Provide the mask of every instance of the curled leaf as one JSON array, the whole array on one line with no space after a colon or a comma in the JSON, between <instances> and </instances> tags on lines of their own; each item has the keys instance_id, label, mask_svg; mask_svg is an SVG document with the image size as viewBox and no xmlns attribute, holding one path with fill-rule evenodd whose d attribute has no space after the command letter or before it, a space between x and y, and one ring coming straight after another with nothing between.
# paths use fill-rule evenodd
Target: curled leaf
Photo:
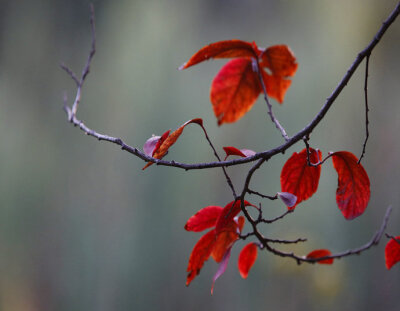
<instances>
[{"instance_id":1,"label":"curled leaf","mask_svg":"<svg viewBox=\"0 0 400 311\"><path fill-rule=\"evenodd\" d=\"M306 257L306 258L311 259L316 259L324 257L331 256L332 255L330 251L326 249L320 249L310 252ZM332 264L334 260L332 259L334 258L330 258L326 259L317 261L318 264Z\"/></svg>"},{"instance_id":2,"label":"curled leaf","mask_svg":"<svg viewBox=\"0 0 400 311\"><path fill-rule=\"evenodd\" d=\"M257 258L258 248L257 244L255 243L249 243L242 249L239 255L238 264L238 269L240 274L242 278L246 279L250 270L254 264Z\"/></svg>"},{"instance_id":3,"label":"curled leaf","mask_svg":"<svg viewBox=\"0 0 400 311\"><path fill-rule=\"evenodd\" d=\"M320 176L321 168L320 166L315 167L307 165L307 152L305 148L299 153L294 153L287 161L282 169L280 179L282 192L288 192L296 196L297 200L296 204L288 209L293 209L301 202L311 197L317 190ZM317 163L322 156L322 152L310 148L310 159L311 163Z\"/></svg>"},{"instance_id":4,"label":"curled leaf","mask_svg":"<svg viewBox=\"0 0 400 311\"><path fill-rule=\"evenodd\" d=\"M223 147L223 148L226 154L224 161L231 155L234 155L242 157L246 157L251 156L256 154L256 152L252 150L248 149L238 149L232 146Z\"/></svg>"},{"instance_id":5,"label":"curled leaf","mask_svg":"<svg viewBox=\"0 0 400 311\"><path fill-rule=\"evenodd\" d=\"M179 70L182 70L206 60L213 58L225 58L248 57L256 57L259 52L255 44L239 40L229 40L212 43L206 46L201 49L190 58L188 62L179 67Z\"/></svg>"},{"instance_id":6,"label":"curled leaf","mask_svg":"<svg viewBox=\"0 0 400 311\"><path fill-rule=\"evenodd\" d=\"M278 192L277 194L279 198L283 201L286 206L290 208L291 207L295 206L295 205L297 201L297 197L294 195L290 193L286 192Z\"/></svg>"},{"instance_id":7,"label":"curled leaf","mask_svg":"<svg viewBox=\"0 0 400 311\"><path fill-rule=\"evenodd\" d=\"M215 226L217 220L222 211L223 208L219 206L207 206L196 213L196 214L189 218L189 219L185 225L185 230L190 231L199 232L211 227Z\"/></svg>"},{"instance_id":8,"label":"curled leaf","mask_svg":"<svg viewBox=\"0 0 400 311\"><path fill-rule=\"evenodd\" d=\"M211 288L211 296L213 293L214 285L216 280L224 273L225 273L230 257L231 252L231 248L229 248L225 253L219 265L218 269L213 278L213 280Z\"/></svg>"},{"instance_id":9,"label":"curled leaf","mask_svg":"<svg viewBox=\"0 0 400 311\"><path fill-rule=\"evenodd\" d=\"M385 250L385 260L386 266L388 270L394 265L400 261L400 236L398 236L394 238L396 239L390 239L386 245Z\"/></svg>"},{"instance_id":10,"label":"curled leaf","mask_svg":"<svg viewBox=\"0 0 400 311\"><path fill-rule=\"evenodd\" d=\"M346 151L341 151L339 152L335 152L332 156L333 165L338 174L338 187L336 193L336 200L339 208L346 219L351 220L361 215L365 210L368 204L370 197L370 183L369 178L365 170L361 164L358 164L358 160L354 154Z\"/></svg>"},{"instance_id":11,"label":"curled leaf","mask_svg":"<svg viewBox=\"0 0 400 311\"><path fill-rule=\"evenodd\" d=\"M153 156L154 153L160 146L168 136L170 132L170 130L168 130L161 136L154 136L154 135L147 140L143 147L143 150L147 156Z\"/></svg>"}]
</instances>

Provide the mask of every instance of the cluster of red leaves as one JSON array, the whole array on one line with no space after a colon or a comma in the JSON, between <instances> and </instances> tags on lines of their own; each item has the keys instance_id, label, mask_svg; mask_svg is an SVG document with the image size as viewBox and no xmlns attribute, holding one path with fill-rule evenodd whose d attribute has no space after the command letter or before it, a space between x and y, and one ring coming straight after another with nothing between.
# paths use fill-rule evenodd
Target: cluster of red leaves
<instances>
[{"instance_id":1,"label":"cluster of red leaves","mask_svg":"<svg viewBox=\"0 0 400 311\"><path fill-rule=\"evenodd\" d=\"M208 206L200 210L187 221L185 228L188 231L200 232L206 229L213 228L201 237L194 247L191 253L187 269L188 274L187 276L186 285L189 285L194 278L199 274L201 269L210 256L220 265L213 279L212 290L216 279L225 272L229 259L232 246L238 239L245 222L244 216L236 217L241 211L241 201L234 201L229 203L223 208L219 206ZM241 252L238 265L240 274L245 278L255 261L257 254L257 248L246 246ZM250 202L244 201L244 206L253 206ZM251 245L257 245L252 242Z\"/></svg>"},{"instance_id":2,"label":"cluster of red leaves","mask_svg":"<svg viewBox=\"0 0 400 311\"><path fill-rule=\"evenodd\" d=\"M276 99L279 103L283 102L285 94L291 83L288 77L294 76L298 66L295 56L289 48L285 45L278 45L272 46L266 49L258 47L255 42L251 43L239 40L229 40L213 43L202 48L189 59L190 60L178 68L182 70L209 59L216 58L235 58L224 65L221 69L212 82L210 96L211 101L215 115L218 121L218 125L235 122L243 116L246 112L250 110L259 95L263 90L260 77L261 76L268 95Z\"/></svg>"},{"instance_id":3,"label":"cluster of red leaves","mask_svg":"<svg viewBox=\"0 0 400 311\"><path fill-rule=\"evenodd\" d=\"M358 159L352 153L345 151L340 151L331 154L333 165L338 174L338 187L336 193L336 198L337 204L344 217L349 220L353 219L361 215L365 210L368 204L370 196L370 182L367 174L362 165L358 163ZM322 153L311 148L309 149L309 159L311 164L319 164L315 166L308 165L307 149L303 149L300 153L294 153L286 162L281 172L281 185L282 191L291 193L297 196L297 202L295 206L288 208L293 209L299 203L309 198L317 191L321 170L321 161Z\"/></svg>"}]
</instances>

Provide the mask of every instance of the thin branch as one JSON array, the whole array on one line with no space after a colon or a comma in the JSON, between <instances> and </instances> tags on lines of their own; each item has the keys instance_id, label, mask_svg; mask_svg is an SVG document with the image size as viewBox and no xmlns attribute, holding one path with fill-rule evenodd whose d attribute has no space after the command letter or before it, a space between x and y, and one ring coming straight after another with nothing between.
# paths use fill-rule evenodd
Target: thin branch
<instances>
[{"instance_id":1,"label":"thin branch","mask_svg":"<svg viewBox=\"0 0 400 311\"><path fill-rule=\"evenodd\" d=\"M368 101L368 85L369 67L369 63L370 55L369 53L366 57L365 79L364 83L364 87L365 107L365 118L366 136L364 141L361 155L358 161L358 164L360 164L363 157L364 157L366 149L366 145L369 137L369 121L368 114L369 110Z\"/></svg>"},{"instance_id":2,"label":"thin branch","mask_svg":"<svg viewBox=\"0 0 400 311\"><path fill-rule=\"evenodd\" d=\"M250 190L252 189L247 189L247 191L249 194L253 194L262 197L260 198L265 198L271 200L275 200L279 197L278 196L277 194L273 196L265 195L260 193L256 191Z\"/></svg>"},{"instance_id":3,"label":"thin branch","mask_svg":"<svg viewBox=\"0 0 400 311\"><path fill-rule=\"evenodd\" d=\"M261 223L273 223L283 218L289 214L293 213L295 211L293 210L288 210L282 214L281 215L276 217L272 219L264 219L260 217L261 218L257 219L256 224Z\"/></svg>"},{"instance_id":4,"label":"thin branch","mask_svg":"<svg viewBox=\"0 0 400 311\"><path fill-rule=\"evenodd\" d=\"M316 163L311 163L310 156L311 156L310 147L308 142L309 138L308 137L304 137L303 140L306 146L307 160L307 164L308 166L317 167L321 165L328 159L333 155L333 152L329 152L328 154L323 160L319 159L319 156L318 149L316 149L318 158L318 162Z\"/></svg>"},{"instance_id":5,"label":"thin branch","mask_svg":"<svg viewBox=\"0 0 400 311\"><path fill-rule=\"evenodd\" d=\"M275 239L265 238L265 241L269 243L286 244L296 244L301 242L305 242L308 240L305 238L300 238L293 240Z\"/></svg>"}]
</instances>

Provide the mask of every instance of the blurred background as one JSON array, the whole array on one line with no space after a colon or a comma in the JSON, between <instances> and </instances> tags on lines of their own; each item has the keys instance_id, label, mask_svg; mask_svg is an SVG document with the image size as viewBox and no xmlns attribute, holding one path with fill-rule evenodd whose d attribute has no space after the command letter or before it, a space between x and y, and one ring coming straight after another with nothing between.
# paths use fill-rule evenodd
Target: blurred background
<instances>
[{"instance_id":1,"label":"blurred background","mask_svg":"<svg viewBox=\"0 0 400 311\"><path fill-rule=\"evenodd\" d=\"M242 280L237 270L237 256L243 242L235 247L227 271L216 283L213 297L210 293L211 280L218 266L210 259L189 288L185 287L186 269L189 255L200 234L186 232L183 227L187 219L202 207L209 205L224 205L233 198L220 169L183 172L179 169L153 166L142 172L144 162L112 145L86 136L68 123L62 108L62 98L65 91L71 101L75 95L74 83L58 66L63 61L79 74L86 60L90 46L89 1L36 0L1 1L0 6L0 306L0 310L278 310L399 310L400 265L386 271L384 260L385 237L380 245L362 254L336 261L332 266L300 265L262 251L247 280ZM211 42L235 38L256 42L260 47L287 43L296 54L299 68L282 106L273 100L274 112L291 136L311 121L360 51L367 45L398 2L393 0L306 0L302 1L276 0L223 0L107 1L94 1L97 26L97 53L84 88L78 115L92 129L124 139L127 143L140 148L151 135L174 129L189 119L201 117L219 151L229 145L261 151L282 144L282 138L268 118L261 96L250 112L236 123L218 127L209 100L209 85L225 60L210 61L182 72L175 69L201 47ZM400 75L400 20L396 20L371 56L369 87L371 134L363 164L371 180L371 199L365 214L351 222L344 219L335 202L337 176L329 160L324 166L317 194L296 208L296 212L280 222L264 227L264 233L270 237L293 239L306 236L310 242L290 248L301 255L317 248L329 248L335 253L367 243L380 224L387 207L392 204L393 210L387 232L400 235L399 155L400 109L399 95ZM361 66L311 138L311 145L323 152L345 150L360 156L365 133L363 85L365 66ZM165 159L192 163L212 161L214 156L197 126L189 126ZM272 159L257 172L252 181L252 189L268 194L280 191L279 177L282 166L292 153L303 149L301 142L283 155ZM263 201L264 214L271 218L286 210L281 202ZM237 188L241 189L248 166L228 169ZM257 204L261 201L255 196L247 198Z\"/></svg>"}]
</instances>

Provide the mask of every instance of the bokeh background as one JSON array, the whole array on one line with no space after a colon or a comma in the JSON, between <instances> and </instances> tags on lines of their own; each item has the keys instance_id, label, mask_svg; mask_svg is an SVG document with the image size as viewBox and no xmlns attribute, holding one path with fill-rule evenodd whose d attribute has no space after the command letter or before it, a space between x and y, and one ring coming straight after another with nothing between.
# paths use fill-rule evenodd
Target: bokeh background
<instances>
[{"instance_id":1,"label":"bokeh background","mask_svg":"<svg viewBox=\"0 0 400 311\"><path fill-rule=\"evenodd\" d=\"M387 239L364 254L336 261L333 266L303 265L262 252L247 280L241 280L236 267L237 254L244 242L235 247L226 273L216 283L214 297L210 295L211 279L218 266L210 260L190 287L185 287L186 268L189 255L200 234L186 232L183 227L187 219L203 206L224 205L232 199L221 170L188 171L154 166L142 172L143 162L113 145L87 137L67 123L62 107L63 93L74 99L74 83L58 66L63 61L79 74L90 48L89 1L29 0L1 1L0 7L0 310L286 310L399 310L400 265L387 272L384 262L384 249ZM211 61L181 72L175 69L201 47L211 42L234 38L256 42L261 46L287 43L297 56L299 68L282 106L273 101L274 111L289 133L293 134L310 122L358 54L368 43L397 3L392 0L306 0L302 1L254 0L187 0L107 1L95 1L98 50L85 86L78 116L94 129L123 139L140 148L151 134L160 134L192 118L201 117L219 150L228 145L260 151L282 144L282 138L268 119L265 103L260 98L249 113L236 123L217 127L209 100L209 84L225 60ZM387 206L394 206L387 232L400 235L399 157L400 105L400 20L396 20L374 52L370 62L370 139L363 164L370 175L372 194L368 208L362 216L350 222L343 218L335 203L337 178L330 162L324 165L318 192L283 221L266 227L264 232L271 237L288 238L307 237L310 241L292 248L301 255L317 248L329 248L336 253L366 243L380 225ZM359 156L364 138L363 65L311 137L311 144L326 153L330 151L349 150ZM189 126L166 158L184 162L213 161L209 147L197 126ZM251 188L269 194L278 192L280 170L292 152L302 150L303 144L299 144L272 160L255 174ZM282 203L265 201L262 207L270 218L286 210ZM241 189L248 166L229 169L236 186ZM248 197L256 204L260 198Z\"/></svg>"}]
</instances>

